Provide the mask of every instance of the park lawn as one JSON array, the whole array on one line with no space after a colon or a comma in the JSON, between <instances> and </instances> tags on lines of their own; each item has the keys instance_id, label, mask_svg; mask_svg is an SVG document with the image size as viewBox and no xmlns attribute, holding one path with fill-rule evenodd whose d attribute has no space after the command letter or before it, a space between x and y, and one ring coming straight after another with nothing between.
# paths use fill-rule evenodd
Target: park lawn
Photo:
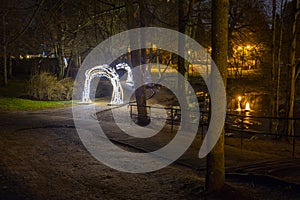
<instances>
[{"instance_id":1,"label":"park lawn","mask_svg":"<svg viewBox=\"0 0 300 200\"><path fill-rule=\"evenodd\" d=\"M22 79L15 78L11 80L10 79L8 83L5 87L1 86L0 87L0 111L30 111L48 109L55 108L59 108L71 106L73 101L43 101L33 100L21 98L22 96L26 96L26 84L28 80L26 79Z\"/></svg>"},{"instance_id":2,"label":"park lawn","mask_svg":"<svg viewBox=\"0 0 300 200\"><path fill-rule=\"evenodd\" d=\"M24 99L20 98L8 97L0 97L0 111L12 111L31 110L38 110L54 108L58 108L72 106L72 101L40 101Z\"/></svg>"}]
</instances>

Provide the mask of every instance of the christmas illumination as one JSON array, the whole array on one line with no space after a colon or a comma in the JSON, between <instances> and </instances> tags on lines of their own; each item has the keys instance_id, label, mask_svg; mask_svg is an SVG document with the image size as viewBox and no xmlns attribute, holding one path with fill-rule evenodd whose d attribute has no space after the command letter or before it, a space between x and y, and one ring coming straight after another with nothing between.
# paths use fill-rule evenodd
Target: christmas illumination
<instances>
[{"instance_id":1,"label":"christmas illumination","mask_svg":"<svg viewBox=\"0 0 300 200\"><path fill-rule=\"evenodd\" d=\"M112 84L113 88L112 96L110 104L113 105L118 105L123 104L123 90L121 86L118 74L117 74L115 69L110 67L109 65L103 64L105 65L96 66L90 69L85 72L85 81L83 94L82 98L82 102L85 103L89 103L91 102L90 97L90 88L91 82L94 78L99 77L99 78L103 77L107 78L110 82ZM128 80L129 75L126 79ZM131 77L131 82L132 80L132 75Z\"/></svg>"},{"instance_id":2,"label":"christmas illumination","mask_svg":"<svg viewBox=\"0 0 300 200\"><path fill-rule=\"evenodd\" d=\"M117 71L121 69L125 70L126 72L127 70L127 75L126 84L133 85L133 78L132 71L130 67L127 63L120 63L115 66L115 71Z\"/></svg>"}]
</instances>

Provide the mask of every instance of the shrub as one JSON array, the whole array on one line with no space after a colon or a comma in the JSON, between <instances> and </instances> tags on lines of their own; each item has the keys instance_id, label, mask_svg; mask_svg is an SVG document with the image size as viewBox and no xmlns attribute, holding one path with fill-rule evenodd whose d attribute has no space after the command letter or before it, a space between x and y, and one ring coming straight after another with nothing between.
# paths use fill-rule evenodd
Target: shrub
<instances>
[{"instance_id":1,"label":"shrub","mask_svg":"<svg viewBox=\"0 0 300 200\"><path fill-rule=\"evenodd\" d=\"M55 76L47 73L40 73L42 74L33 75L29 81L28 82L27 94L32 98L34 99L41 100L56 100L54 101L63 100L69 100L72 98L73 86L74 81L70 78L67 78L60 80Z\"/></svg>"}]
</instances>

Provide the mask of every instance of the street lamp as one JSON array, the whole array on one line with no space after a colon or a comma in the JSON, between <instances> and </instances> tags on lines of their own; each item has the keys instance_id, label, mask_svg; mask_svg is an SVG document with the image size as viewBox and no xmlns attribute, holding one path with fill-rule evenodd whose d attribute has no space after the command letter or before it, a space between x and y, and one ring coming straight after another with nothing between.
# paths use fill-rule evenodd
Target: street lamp
<instances>
[{"instance_id":1,"label":"street lamp","mask_svg":"<svg viewBox=\"0 0 300 200\"><path fill-rule=\"evenodd\" d=\"M241 96L238 96L238 100L239 102L243 99L242 98Z\"/></svg>"}]
</instances>

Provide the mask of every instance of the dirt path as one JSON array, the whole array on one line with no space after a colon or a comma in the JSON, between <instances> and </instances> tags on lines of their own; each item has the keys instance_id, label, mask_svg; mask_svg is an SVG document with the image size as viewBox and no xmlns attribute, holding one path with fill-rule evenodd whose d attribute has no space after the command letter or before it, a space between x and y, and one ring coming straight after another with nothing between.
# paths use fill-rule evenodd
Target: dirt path
<instances>
[{"instance_id":1,"label":"dirt path","mask_svg":"<svg viewBox=\"0 0 300 200\"><path fill-rule=\"evenodd\" d=\"M174 164L156 172L141 174L132 174L116 171L104 165L92 157L82 144L78 136L73 122L71 108L33 112L0 113L0 182L1 186L0 193L0 199L43 199L205 199L201 194L204 184L204 172L205 160L200 160L191 152L182 157L181 161L190 165L197 164L194 170L179 164ZM267 154L240 152L236 147L226 146L227 156L227 165L232 167L242 164L274 158ZM247 183L233 182L232 185L250 199L269 199L277 199L269 193L275 188L252 186ZM286 190L278 190L274 196L283 199L281 195L286 195ZM189 151L193 152L200 147L196 140ZM289 199L296 199L297 193L291 192ZM251 195L254 190L259 192L255 195ZM225 195L215 199L224 199ZM241 195L237 191L237 196ZM126 146L122 148L130 148Z\"/></svg>"},{"instance_id":2,"label":"dirt path","mask_svg":"<svg viewBox=\"0 0 300 200\"><path fill-rule=\"evenodd\" d=\"M91 156L82 145L70 118L70 110L64 109L53 111L47 111L32 113L23 113L1 114L1 126L2 128L0 136L1 158L1 172L6 173L6 179L3 178L2 189L7 191L7 195L16 192L23 193L31 199L165 199L169 198L176 199L184 199L185 197L193 197L191 193L185 194L182 188L194 181L196 183L199 179L192 170L184 176L178 177L173 177L177 174L182 174L182 169L175 167L169 167L163 170L157 172L146 174L129 174L116 171L100 163ZM180 184L172 184L176 181L180 182ZM13 180L16 184L9 181Z\"/></svg>"}]
</instances>

